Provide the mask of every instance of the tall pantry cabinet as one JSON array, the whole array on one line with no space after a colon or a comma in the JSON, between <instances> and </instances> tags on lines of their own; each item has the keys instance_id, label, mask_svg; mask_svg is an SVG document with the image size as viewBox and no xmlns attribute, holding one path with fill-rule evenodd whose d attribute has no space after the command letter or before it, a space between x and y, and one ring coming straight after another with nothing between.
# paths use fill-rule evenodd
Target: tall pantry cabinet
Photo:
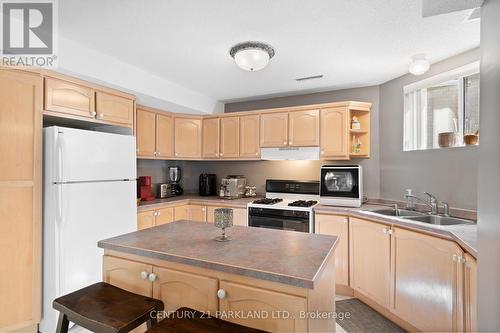
<instances>
[{"instance_id":1,"label":"tall pantry cabinet","mask_svg":"<svg viewBox=\"0 0 500 333\"><path fill-rule=\"evenodd\" d=\"M0 332L36 332L41 313L41 232L42 199L41 195L42 183L41 171L42 151L42 119L43 79L39 73L0 67L0 219L0 299Z\"/></svg>"}]
</instances>

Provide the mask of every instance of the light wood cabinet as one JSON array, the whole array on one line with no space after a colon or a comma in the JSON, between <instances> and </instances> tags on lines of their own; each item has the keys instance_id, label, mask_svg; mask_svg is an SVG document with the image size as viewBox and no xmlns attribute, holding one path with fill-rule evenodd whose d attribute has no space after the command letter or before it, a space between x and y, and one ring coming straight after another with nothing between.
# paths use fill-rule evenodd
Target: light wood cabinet
<instances>
[{"instance_id":1,"label":"light wood cabinet","mask_svg":"<svg viewBox=\"0 0 500 333\"><path fill-rule=\"evenodd\" d=\"M94 90L90 87L60 79L51 77L45 77L45 103L44 108L45 110L89 118L95 118L96 114L95 109L95 101Z\"/></svg>"},{"instance_id":2,"label":"light wood cabinet","mask_svg":"<svg viewBox=\"0 0 500 333\"><path fill-rule=\"evenodd\" d=\"M215 209L222 208L231 208L233 211L233 225L247 226L247 209L243 208L220 207L218 207L220 206L207 206L207 213L206 218L207 222L212 223L214 222L214 217Z\"/></svg>"},{"instance_id":3,"label":"light wood cabinet","mask_svg":"<svg viewBox=\"0 0 500 333\"><path fill-rule=\"evenodd\" d=\"M220 157L224 159L229 158L235 158L239 157L239 117L222 117L220 120Z\"/></svg>"},{"instance_id":4,"label":"light wood cabinet","mask_svg":"<svg viewBox=\"0 0 500 333\"><path fill-rule=\"evenodd\" d=\"M103 281L131 292L145 296L151 297L153 286L151 281L147 278L149 274L151 274L153 269L152 265L146 264L105 255L103 258Z\"/></svg>"},{"instance_id":5,"label":"light wood cabinet","mask_svg":"<svg viewBox=\"0 0 500 333\"><path fill-rule=\"evenodd\" d=\"M181 205L183 206L178 206L174 208L174 219L175 221L182 220L189 220L190 218L189 206L187 205Z\"/></svg>"},{"instance_id":6,"label":"light wood cabinet","mask_svg":"<svg viewBox=\"0 0 500 333\"><path fill-rule=\"evenodd\" d=\"M289 113L289 146L307 147L308 146L319 146L320 140L320 129L319 122L320 124L319 109L314 110L296 111Z\"/></svg>"},{"instance_id":7,"label":"light wood cabinet","mask_svg":"<svg viewBox=\"0 0 500 333\"><path fill-rule=\"evenodd\" d=\"M158 267L153 267L153 272L156 277L153 286L153 297L163 301L167 312L174 311L182 307L187 307L204 312L208 312L214 316L218 309L218 301L217 296L218 284L218 280L214 278Z\"/></svg>"},{"instance_id":8,"label":"light wood cabinet","mask_svg":"<svg viewBox=\"0 0 500 333\"><path fill-rule=\"evenodd\" d=\"M362 293L384 307L388 308L389 304L390 290L390 270L391 242L390 233L391 227L381 224L354 218L350 218L349 223L350 281L351 287L356 290Z\"/></svg>"},{"instance_id":9,"label":"light wood cabinet","mask_svg":"<svg viewBox=\"0 0 500 333\"><path fill-rule=\"evenodd\" d=\"M137 108L136 115L136 134L137 156L140 157L155 157L156 149L156 138L155 134L156 130L156 114L148 110Z\"/></svg>"},{"instance_id":10,"label":"light wood cabinet","mask_svg":"<svg viewBox=\"0 0 500 333\"><path fill-rule=\"evenodd\" d=\"M203 158L219 158L220 131L219 126L220 122L219 118L207 118L203 120Z\"/></svg>"},{"instance_id":11,"label":"light wood cabinet","mask_svg":"<svg viewBox=\"0 0 500 333\"><path fill-rule=\"evenodd\" d=\"M172 222L174 221L174 208L172 207L164 207L166 208L161 208L157 210L156 209L155 216L154 225L156 226Z\"/></svg>"},{"instance_id":12,"label":"light wood cabinet","mask_svg":"<svg viewBox=\"0 0 500 333\"><path fill-rule=\"evenodd\" d=\"M392 265L392 284L391 311L399 317L422 331L437 332L455 332L462 331L463 327L462 323L463 319L462 314L463 305L462 298L462 265L459 259L463 257L463 251L455 242L395 227L392 234L393 242L391 251Z\"/></svg>"},{"instance_id":13,"label":"light wood cabinet","mask_svg":"<svg viewBox=\"0 0 500 333\"><path fill-rule=\"evenodd\" d=\"M271 113L266 113L261 115L260 126L260 147L284 147L288 145L288 112L275 112Z\"/></svg>"},{"instance_id":14,"label":"light wood cabinet","mask_svg":"<svg viewBox=\"0 0 500 333\"><path fill-rule=\"evenodd\" d=\"M327 235L333 235L339 237L338 244L335 253L335 278L337 284L347 286L349 285L349 233L349 219L347 216L333 215L321 215L317 214L315 217L315 233Z\"/></svg>"},{"instance_id":15,"label":"light wood cabinet","mask_svg":"<svg viewBox=\"0 0 500 333\"><path fill-rule=\"evenodd\" d=\"M173 157L174 141L174 130L173 117L170 115L157 113L156 116L156 158L169 158Z\"/></svg>"},{"instance_id":16,"label":"light wood cabinet","mask_svg":"<svg viewBox=\"0 0 500 333\"><path fill-rule=\"evenodd\" d=\"M174 127L175 135L175 158L201 158L202 154L202 122L201 118L179 117L175 117L175 123Z\"/></svg>"},{"instance_id":17,"label":"light wood cabinet","mask_svg":"<svg viewBox=\"0 0 500 333\"><path fill-rule=\"evenodd\" d=\"M305 298L281 293L223 280L220 283L220 289L224 290L226 296L219 301L219 310L223 313L230 313L232 310L235 313L265 313L269 314L268 320L263 320L248 318L221 318L235 323L271 332L307 332L307 320L301 319L300 314L303 311L307 311L307 302ZM290 314L290 318L272 318L271 314L277 311L286 311Z\"/></svg>"},{"instance_id":18,"label":"light wood cabinet","mask_svg":"<svg viewBox=\"0 0 500 333\"><path fill-rule=\"evenodd\" d=\"M251 159L260 157L260 115L248 115L240 117L239 144L240 144L239 151L241 158L249 158Z\"/></svg>"},{"instance_id":19,"label":"light wood cabinet","mask_svg":"<svg viewBox=\"0 0 500 333\"><path fill-rule=\"evenodd\" d=\"M200 205L196 205L190 204L189 207L189 219L195 221L201 221L206 222L207 220L206 210L207 210L206 206Z\"/></svg>"},{"instance_id":20,"label":"light wood cabinet","mask_svg":"<svg viewBox=\"0 0 500 333\"><path fill-rule=\"evenodd\" d=\"M154 226L155 224L155 213L157 213L153 210L149 210L151 211L147 211L139 212L137 215L137 229L140 230L150 228Z\"/></svg>"},{"instance_id":21,"label":"light wood cabinet","mask_svg":"<svg viewBox=\"0 0 500 333\"><path fill-rule=\"evenodd\" d=\"M96 101L95 110L97 119L106 122L132 126L133 122L134 104L134 100L106 92L96 91L95 97Z\"/></svg>"},{"instance_id":22,"label":"light wood cabinet","mask_svg":"<svg viewBox=\"0 0 500 333\"><path fill-rule=\"evenodd\" d=\"M349 140L348 133L350 127L348 115L348 109L345 107L336 107L334 108L326 108L321 110L320 119L320 140L321 158L349 159L349 149L348 144Z\"/></svg>"},{"instance_id":23,"label":"light wood cabinet","mask_svg":"<svg viewBox=\"0 0 500 333\"><path fill-rule=\"evenodd\" d=\"M0 68L0 171L0 258L1 262L0 271L0 331L4 332L16 330L35 331L41 315L41 275L42 231L41 227L42 201L41 191L42 185L42 118L43 96L43 80L41 76L21 71Z\"/></svg>"},{"instance_id":24,"label":"light wood cabinet","mask_svg":"<svg viewBox=\"0 0 500 333\"><path fill-rule=\"evenodd\" d=\"M477 260L467 253L465 255L465 268L464 277L465 295L464 299L465 309L464 315L465 321L464 320L465 326L464 332L477 332Z\"/></svg>"}]
</instances>

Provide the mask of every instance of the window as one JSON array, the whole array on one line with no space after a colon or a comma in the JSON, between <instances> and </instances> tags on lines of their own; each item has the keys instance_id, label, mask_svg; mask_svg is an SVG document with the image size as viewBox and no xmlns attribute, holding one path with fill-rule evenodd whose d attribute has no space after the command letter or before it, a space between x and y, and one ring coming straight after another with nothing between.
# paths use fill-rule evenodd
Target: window
<instances>
[{"instance_id":1,"label":"window","mask_svg":"<svg viewBox=\"0 0 500 333\"><path fill-rule=\"evenodd\" d=\"M479 62L471 64L415 83L404 87L404 128L403 151L421 150L450 147L459 147L468 144L476 144L479 130ZM464 134L466 138L464 143Z\"/></svg>"}]
</instances>

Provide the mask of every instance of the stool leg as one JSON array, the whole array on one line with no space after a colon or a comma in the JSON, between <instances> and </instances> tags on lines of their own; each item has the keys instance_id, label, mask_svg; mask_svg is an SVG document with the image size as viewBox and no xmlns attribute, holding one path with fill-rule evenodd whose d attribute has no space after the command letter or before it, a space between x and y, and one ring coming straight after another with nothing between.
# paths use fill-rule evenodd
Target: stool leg
<instances>
[{"instance_id":1,"label":"stool leg","mask_svg":"<svg viewBox=\"0 0 500 333\"><path fill-rule=\"evenodd\" d=\"M61 312L60 312L57 326L56 333L66 333L68 332L69 322L66 315Z\"/></svg>"},{"instance_id":2,"label":"stool leg","mask_svg":"<svg viewBox=\"0 0 500 333\"><path fill-rule=\"evenodd\" d=\"M157 318L155 317L151 317L150 315L150 317L147 321L146 323L147 327L147 329L148 329L157 324Z\"/></svg>"}]
</instances>

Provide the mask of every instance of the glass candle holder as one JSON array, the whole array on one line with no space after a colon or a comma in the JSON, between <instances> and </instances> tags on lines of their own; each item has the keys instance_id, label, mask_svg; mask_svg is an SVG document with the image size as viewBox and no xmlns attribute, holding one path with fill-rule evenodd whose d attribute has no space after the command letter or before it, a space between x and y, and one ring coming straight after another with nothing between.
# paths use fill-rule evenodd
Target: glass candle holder
<instances>
[{"instance_id":1,"label":"glass candle holder","mask_svg":"<svg viewBox=\"0 0 500 333\"><path fill-rule=\"evenodd\" d=\"M233 225L233 209L227 208L219 208L214 210L214 226L222 229L222 235L215 238L215 240L220 241L227 241L231 240L231 237L227 236L225 230L226 228L234 226Z\"/></svg>"}]
</instances>

